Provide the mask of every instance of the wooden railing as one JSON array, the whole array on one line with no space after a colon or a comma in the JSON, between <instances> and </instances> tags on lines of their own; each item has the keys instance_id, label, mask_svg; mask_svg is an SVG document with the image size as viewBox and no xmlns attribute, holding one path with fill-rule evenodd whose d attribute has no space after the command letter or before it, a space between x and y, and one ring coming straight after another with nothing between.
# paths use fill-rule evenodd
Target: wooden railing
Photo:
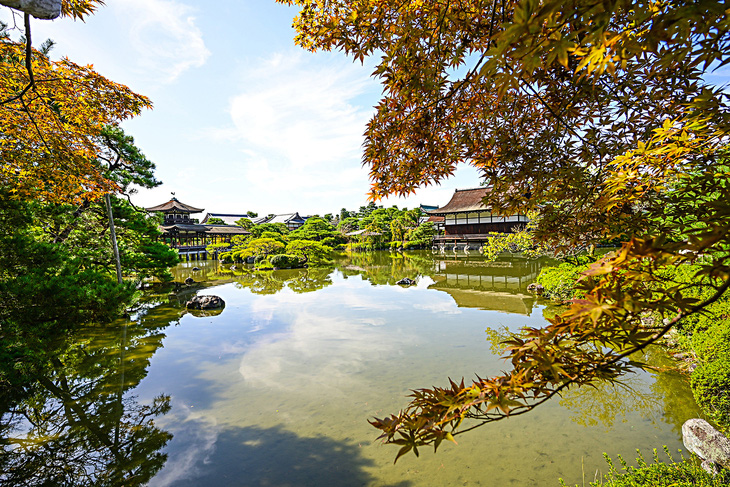
<instances>
[{"instance_id":1,"label":"wooden railing","mask_svg":"<svg viewBox=\"0 0 730 487\"><path fill-rule=\"evenodd\" d=\"M453 234L451 235L440 235L434 236L434 242L446 242L464 240L462 241L467 241L471 240L478 241L478 240L485 241L489 237L494 235L490 234Z\"/></svg>"}]
</instances>

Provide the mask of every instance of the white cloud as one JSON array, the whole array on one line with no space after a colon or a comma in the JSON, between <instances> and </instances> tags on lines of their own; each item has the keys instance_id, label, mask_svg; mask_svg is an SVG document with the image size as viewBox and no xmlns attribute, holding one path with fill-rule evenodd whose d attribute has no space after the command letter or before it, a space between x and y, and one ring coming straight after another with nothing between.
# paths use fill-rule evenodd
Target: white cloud
<instances>
[{"instance_id":1,"label":"white cloud","mask_svg":"<svg viewBox=\"0 0 730 487\"><path fill-rule=\"evenodd\" d=\"M249 70L249 75L245 81L246 90L233 98L230 109L231 118L239 136L252 146L271 151L285 158L297 167L359 158L365 125L373 110L354 104L354 99L368 90L375 83L370 81L367 70L346 59L323 55L320 59L297 52L290 54L276 54Z\"/></svg>"},{"instance_id":2,"label":"white cloud","mask_svg":"<svg viewBox=\"0 0 730 487\"><path fill-rule=\"evenodd\" d=\"M162 429L171 429L173 433L173 438L166 451L169 457L161 471L149 483L149 487L166 487L173 485L182 480L194 477L199 473L200 466L206 463L214 452L218 436L219 428L215 419L212 415L204 415L193 411L190 406L176 399L173 399L173 412L157 420Z\"/></svg>"},{"instance_id":3,"label":"white cloud","mask_svg":"<svg viewBox=\"0 0 730 487\"><path fill-rule=\"evenodd\" d=\"M357 374L365 369L370 362L376 362L399 351L404 344L416 341L416 337L408 337L400 331L387 331L382 328L381 321L377 319L351 321L340 317L332 317L316 313L303 312L298 314L286 333L268 336L257 343L242 357L239 368L240 374L249 385L269 389L273 388L285 390L295 384L301 389L327 390L329 394L336 394L346 386L350 386L359 379Z\"/></svg>"},{"instance_id":4,"label":"white cloud","mask_svg":"<svg viewBox=\"0 0 730 487\"><path fill-rule=\"evenodd\" d=\"M118 0L108 5L113 8L116 15L129 25L129 41L137 56L136 63L138 68L157 81L164 83L172 82L188 69L203 66L210 54L205 45L200 29L196 26L192 8L181 3L171 0Z\"/></svg>"},{"instance_id":5,"label":"white cloud","mask_svg":"<svg viewBox=\"0 0 730 487\"><path fill-rule=\"evenodd\" d=\"M230 125L204 131L204 136L219 140L225 139L237 144L241 157L239 171L258 187L269 188L275 187L280 195L294 192L300 200L308 201L314 199L337 201L357 191L359 200L363 201L367 187L367 172L360 164L364 129L372 113L371 102L363 103L363 99L375 98L378 84L369 77L370 69L353 63L343 56L321 53L311 55L298 50L287 54L278 53L246 66L241 79L242 88L229 102Z\"/></svg>"}]
</instances>

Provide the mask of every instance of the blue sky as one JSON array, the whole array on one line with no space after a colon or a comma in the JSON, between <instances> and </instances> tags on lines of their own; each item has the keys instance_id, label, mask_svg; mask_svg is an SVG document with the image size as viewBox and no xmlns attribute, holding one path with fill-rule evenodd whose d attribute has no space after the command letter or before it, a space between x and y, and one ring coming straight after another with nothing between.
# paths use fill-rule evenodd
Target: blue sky
<instances>
[{"instance_id":1,"label":"blue sky","mask_svg":"<svg viewBox=\"0 0 730 487\"><path fill-rule=\"evenodd\" d=\"M372 65L355 63L340 53L310 53L294 45L291 24L297 10L268 0L223 0L216 2L164 0L110 0L85 22L64 19L31 22L36 47L48 37L56 41L52 57L66 56L80 64L92 64L99 73L151 98L155 107L123 125L149 159L157 164L157 176L165 184L152 190L141 190L132 198L137 205L150 206L169 200L171 191L182 201L217 213L236 213L251 210L261 214L299 212L304 215L337 212L343 207L353 210L366 203L369 186L367 171L361 164L363 132L382 91L379 83L370 76ZM378 204L413 207L419 204L446 204L455 188L475 187L480 183L476 171L466 165L447 183L422 189L408 199L392 198ZM2 7L0 19L10 20L10 10Z\"/></svg>"}]
</instances>

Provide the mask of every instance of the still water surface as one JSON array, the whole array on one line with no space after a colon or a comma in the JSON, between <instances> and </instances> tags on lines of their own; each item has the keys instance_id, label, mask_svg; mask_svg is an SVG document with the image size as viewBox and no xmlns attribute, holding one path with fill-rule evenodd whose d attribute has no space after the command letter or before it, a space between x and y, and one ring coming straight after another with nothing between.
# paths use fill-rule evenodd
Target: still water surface
<instances>
[{"instance_id":1,"label":"still water surface","mask_svg":"<svg viewBox=\"0 0 730 487\"><path fill-rule=\"evenodd\" d=\"M419 458L409 455L392 464L397 448L381 445L367 419L393 413L405 405L409 389L447 384L447 378L496 375L507 366L485 333L486 328L515 331L524 326L543 326L546 306L525 292L539 271L540 263L514 259L488 264L473 255L443 256L414 252L399 258L382 252L338 258L334 268L279 271L257 274L208 261L182 264L174 270L178 283L191 276L198 284L146 295L146 307L120 326L91 328L78 336L58 362L62 367L42 382L38 394L3 417L3 425L14 424L8 437L32 439L35 448L6 449L4 468L22 469L28 479L64 479L63 485L86 485L100 479L109 482L135 475L125 486L150 479L150 486L317 486L558 485L558 477L579 485L607 469L601 452L634 458L637 447L650 457L652 449L667 445L674 451L681 447L680 424L698 413L684 378L673 372L638 372L627 378L625 388L607 386L567 394L526 415L511 418L458 437L459 445L443 444L436 455L424 450ZM201 316L184 312L184 302L195 294L217 294L227 302L224 311ZM672 365L657 349L649 359L657 366ZM394 284L402 277L417 279L417 285L405 288Z\"/></svg>"}]
</instances>

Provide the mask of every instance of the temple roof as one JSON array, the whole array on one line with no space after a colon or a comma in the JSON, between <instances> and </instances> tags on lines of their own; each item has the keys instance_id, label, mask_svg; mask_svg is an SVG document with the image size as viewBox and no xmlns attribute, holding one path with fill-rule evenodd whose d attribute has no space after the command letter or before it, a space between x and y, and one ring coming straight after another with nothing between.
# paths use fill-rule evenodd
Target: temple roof
<instances>
[{"instance_id":1,"label":"temple roof","mask_svg":"<svg viewBox=\"0 0 730 487\"><path fill-rule=\"evenodd\" d=\"M283 214L274 215L270 217L264 217L254 221L255 224L270 223L280 223L301 222L305 222L306 218L301 217L296 211L295 213Z\"/></svg>"},{"instance_id":2,"label":"temple roof","mask_svg":"<svg viewBox=\"0 0 730 487\"><path fill-rule=\"evenodd\" d=\"M154 212L167 212L171 211L176 210L183 213L198 213L203 211L203 209L193 207L189 205L180 202L174 197L166 203L152 207L146 208L147 211Z\"/></svg>"},{"instance_id":3,"label":"temple roof","mask_svg":"<svg viewBox=\"0 0 730 487\"><path fill-rule=\"evenodd\" d=\"M435 210L427 212L432 215L441 215L451 213L477 211L488 211L491 209L481 202L489 190L486 186L472 189L456 190L450 201L446 205Z\"/></svg>"},{"instance_id":4,"label":"temple roof","mask_svg":"<svg viewBox=\"0 0 730 487\"><path fill-rule=\"evenodd\" d=\"M236 222L242 218L250 220L253 219L246 214L236 214L214 213L207 213L203 220L200 222L205 225L212 218L220 218L227 225L236 225Z\"/></svg>"}]
</instances>

